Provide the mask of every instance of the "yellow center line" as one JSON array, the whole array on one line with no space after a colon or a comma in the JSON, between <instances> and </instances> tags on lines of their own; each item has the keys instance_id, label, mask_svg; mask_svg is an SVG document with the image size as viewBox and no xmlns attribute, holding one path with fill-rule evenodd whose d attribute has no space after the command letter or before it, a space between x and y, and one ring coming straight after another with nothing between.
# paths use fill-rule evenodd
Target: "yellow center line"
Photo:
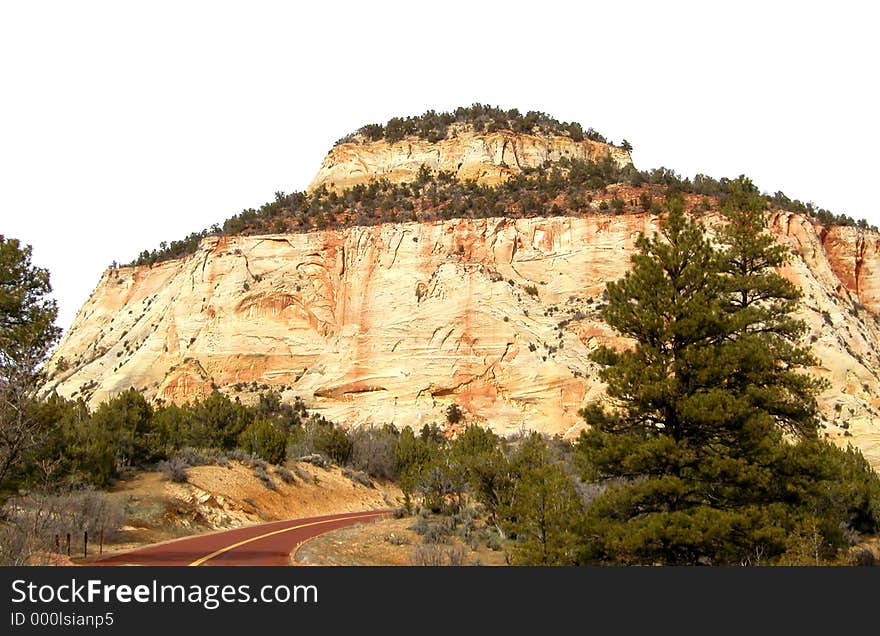
<instances>
[{"instance_id":1,"label":"yellow center line","mask_svg":"<svg viewBox=\"0 0 880 636\"><path fill-rule=\"evenodd\" d=\"M257 536L246 539L219 549L188 564L190 566L199 566L216 557L227 552L247 544L269 537L302 528L341 521L376 516L387 513L381 512L374 512L361 515L341 518L330 519L302 524L270 532Z\"/></svg>"}]
</instances>

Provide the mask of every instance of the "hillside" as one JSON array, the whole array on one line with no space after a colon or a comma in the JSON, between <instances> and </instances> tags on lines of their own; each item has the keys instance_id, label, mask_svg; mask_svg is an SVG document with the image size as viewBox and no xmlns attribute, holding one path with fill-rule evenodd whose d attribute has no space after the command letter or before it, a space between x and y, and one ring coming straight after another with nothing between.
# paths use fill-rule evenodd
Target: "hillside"
<instances>
[{"instance_id":1,"label":"hillside","mask_svg":"<svg viewBox=\"0 0 880 636\"><path fill-rule=\"evenodd\" d=\"M50 360L50 390L94 404L132 386L152 397L184 402L216 389L246 399L261 387L272 386L332 420L351 425L392 423L402 426L444 421L444 409L455 402L469 419L505 434L527 428L572 436L582 427L576 411L604 391L589 352L616 338L599 317L605 283L624 274L638 234L657 228L660 201L675 181L638 176L625 150L603 142L540 131L466 129L432 140L414 134L397 139L353 137L334 146L306 194L280 195L275 203L230 220L218 235L199 236L181 249L148 254L143 264L108 269ZM880 466L880 276L880 236L865 227L825 224L778 196L770 201L773 235L792 250L792 259L782 273L805 291L802 314L810 328L806 337L822 364L812 371L829 379L832 387L821 396L827 433L859 447L875 466ZM714 228L724 187L686 187L689 210Z\"/></svg>"}]
</instances>

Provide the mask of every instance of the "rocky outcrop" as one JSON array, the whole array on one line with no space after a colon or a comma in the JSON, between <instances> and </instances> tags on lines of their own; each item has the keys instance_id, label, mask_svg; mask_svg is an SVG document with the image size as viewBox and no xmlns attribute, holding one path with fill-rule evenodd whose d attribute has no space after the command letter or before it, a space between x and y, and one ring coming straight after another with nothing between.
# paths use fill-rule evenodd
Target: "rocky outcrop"
<instances>
[{"instance_id":1,"label":"rocky outcrop","mask_svg":"<svg viewBox=\"0 0 880 636\"><path fill-rule=\"evenodd\" d=\"M435 172L444 171L452 173L460 180L473 180L483 184L493 185L503 181L525 168L535 168L564 158L594 161L609 157L620 167L632 163L629 154L620 148L607 144L586 140L578 142L564 136L527 135L504 132L485 133L461 132L451 138L435 143L413 137L394 143L383 141L364 143L351 142L337 145L329 152L316 176L309 187L310 192L323 185L331 189L342 189L381 178L394 182L412 181L423 165Z\"/></svg>"},{"instance_id":2,"label":"rocky outcrop","mask_svg":"<svg viewBox=\"0 0 880 636\"><path fill-rule=\"evenodd\" d=\"M468 418L505 434L527 428L574 436L583 424L576 412L588 401L602 397L603 389L588 355L602 342L625 344L598 318L605 284L626 272L638 233L654 231L658 219L646 214L596 215L582 217L458 220L359 227L299 234L206 238L194 255L148 267L108 269L50 360L50 389L95 403L132 386L151 397L185 402L217 388L246 399L262 386L278 387L289 400L297 396L329 418L352 425L393 423L399 426L443 421L447 405L459 404ZM875 466L880 466L880 333L876 318L880 310L880 243L876 234L854 228L824 228L801 216L779 212L772 217L771 230L793 253L782 273L804 289L803 316L810 326L806 337L822 364L812 372L828 378L832 386L822 396L825 431L834 438L858 445ZM344 172L329 168L317 183ZM531 156L521 144L516 151L520 161ZM340 147L333 152L354 153L355 149Z\"/></svg>"}]
</instances>

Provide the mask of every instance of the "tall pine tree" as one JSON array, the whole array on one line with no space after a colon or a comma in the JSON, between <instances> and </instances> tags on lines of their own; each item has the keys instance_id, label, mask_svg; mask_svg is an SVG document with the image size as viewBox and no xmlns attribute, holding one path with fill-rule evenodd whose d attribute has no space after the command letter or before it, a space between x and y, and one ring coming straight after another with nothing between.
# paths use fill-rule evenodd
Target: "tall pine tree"
<instances>
[{"instance_id":1,"label":"tall pine tree","mask_svg":"<svg viewBox=\"0 0 880 636\"><path fill-rule=\"evenodd\" d=\"M720 249L713 247L700 223L686 217L682 198L671 196L659 236L639 238L632 268L623 279L608 284L608 303L603 316L610 326L636 341L633 348L620 352L602 346L593 356L601 365L612 409L593 404L582 412L591 428L579 439L578 448L586 477L603 480L608 488L590 505L584 530L583 562L688 564L759 562L780 557L790 548L790 537L810 533L825 554L841 546L844 509L827 495L837 474L824 457L828 447L817 439L816 392L821 385L801 371L814 360L797 342L805 326L792 316L800 293L773 270L784 262L785 252L767 236L764 206L750 182L741 178L723 205L727 223L719 233Z\"/></svg>"}]
</instances>

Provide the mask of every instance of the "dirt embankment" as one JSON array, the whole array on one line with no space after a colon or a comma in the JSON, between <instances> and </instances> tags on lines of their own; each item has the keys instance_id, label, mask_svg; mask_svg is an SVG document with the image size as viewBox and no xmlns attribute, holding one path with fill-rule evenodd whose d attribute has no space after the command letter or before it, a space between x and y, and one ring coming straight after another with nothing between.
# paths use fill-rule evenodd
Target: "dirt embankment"
<instances>
[{"instance_id":1,"label":"dirt embankment","mask_svg":"<svg viewBox=\"0 0 880 636\"><path fill-rule=\"evenodd\" d=\"M104 553L130 549L153 543L200 533L278 520L393 507L401 494L395 485L373 481L370 487L345 476L338 467L320 468L303 462L289 463L283 468L269 467L266 471L270 480L261 479L253 468L238 462L231 462L224 466L201 466L188 469L188 480L184 483L170 482L159 472L144 472L119 483L107 494L125 507L126 521L113 543L104 547Z\"/></svg>"}]
</instances>

